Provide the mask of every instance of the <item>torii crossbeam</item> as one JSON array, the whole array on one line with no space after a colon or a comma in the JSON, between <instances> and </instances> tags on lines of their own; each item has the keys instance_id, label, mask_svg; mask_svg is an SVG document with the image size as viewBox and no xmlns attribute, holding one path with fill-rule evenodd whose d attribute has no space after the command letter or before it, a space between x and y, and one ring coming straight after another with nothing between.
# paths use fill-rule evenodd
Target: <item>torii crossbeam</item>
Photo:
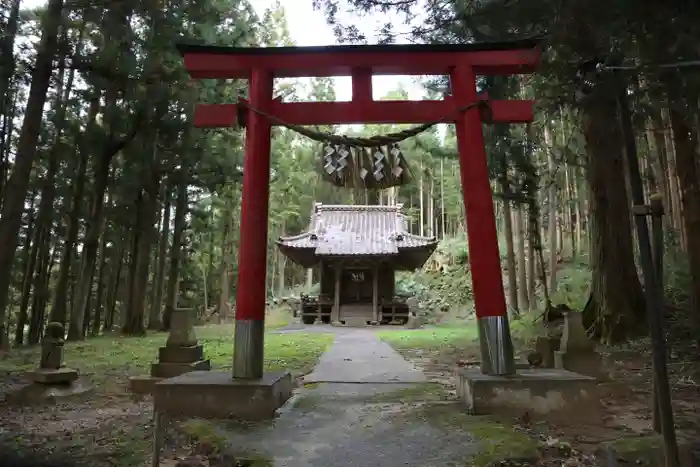
<instances>
[{"instance_id":1,"label":"torii crossbeam","mask_svg":"<svg viewBox=\"0 0 700 467\"><path fill-rule=\"evenodd\" d=\"M236 322L233 377L255 379L263 377L263 343L266 291L266 272L271 126L282 122L298 125L373 123L421 124L438 121L455 124L460 156L460 171L466 215L475 307L478 319L482 354L482 370L487 374L504 375L515 373L515 369L502 280L497 234L482 131L482 122L523 123L533 120L533 101L490 101L490 112L475 107L463 112L458 111L486 97L477 95L476 80L477 75L533 74L539 64L541 53L535 39L505 42L456 45L397 45L259 48L239 48L193 45L178 45L187 69L192 79L245 79L249 81L249 96L244 109L235 104L198 104L194 118L195 127L232 127L238 123L238 115L245 115L246 140L240 233L239 270L236 294ZM452 94L443 100L417 101L374 101L372 97L372 75L449 75ZM283 102L273 99L273 78L325 76L352 76L352 100L348 102ZM259 111L274 117L280 121L272 121Z\"/></svg>"}]
</instances>

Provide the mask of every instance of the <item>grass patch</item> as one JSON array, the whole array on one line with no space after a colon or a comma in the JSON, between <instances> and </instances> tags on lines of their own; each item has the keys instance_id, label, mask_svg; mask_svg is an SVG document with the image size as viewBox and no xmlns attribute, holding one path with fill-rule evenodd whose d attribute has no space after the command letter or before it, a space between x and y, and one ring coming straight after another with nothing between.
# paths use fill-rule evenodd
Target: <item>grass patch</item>
<instances>
[{"instance_id":1,"label":"grass patch","mask_svg":"<svg viewBox=\"0 0 700 467\"><path fill-rule=\"evenodd\" d=\"M504 460L532 460L540 458L538 442L530 437L498 421L488 417L467 415L454 405L429 405L412 412L408 412L401 416L413 418L440 428L451 430L457 429L470 433L477 442L477 452L472 458L465 460L461 467L490 467Z\"/></svg>"},{"instance_id":2,"label":"grass patch","mask_svg":"<svg viewBox=\"0 0 700 467\"><path fill-rule=\"evenodd\" d=\"M218 432L215 426L211 421L201 420L188 420L180 425L181 432L190 438L194 442L204 451L208 453L219 453L224 451L227 446L226 437Z\"/></svg>"},{"instance_id":3,"label":"grass patch","mask_svg":"<svg viewBox=\"0 0 700 467\"><path fill-rule=\"evenodd\" d=\"M272 467L273 463L263 455L251 452L236 452L235 456L231 451L234 447L229 442L225 434L218 430L216 422L210 420L190 420L179 425L179 431L188 437L190 442L196 445L196 450L201 453L210 456L225 455L223 459L226 464L230 465L250 467Z\"/></svg>"},{"instance_id":4,"label":"grass patch","mask_svg":"<svg viewBox=\"0 0 700 467\"><path fill-rule=\"evenodd\" d=\"M477 331L476 324L472 322L464 325L456 326L443 326L412 330L388 331L384 331L377 333L380 338L399 351L417 349L438 352L446 348L451 348L471 344L477 337Z\"/></svg>"},{"instance_id":5,"label":"grass patch","mask_svg":"<svg viewBox=\"0 0 700 467\"><path fill-rule=\"evenodd\" d=\"M150 426L139 425L135 427L119 427L116 432L112 432L112 437L114 444L112 448L113 457L115 460L113 465L120 467L129 467L137 465L142 465L147 459L152 448L152 432Z\"/></svg>"},{"instance_id":6,"label":"grass patch","mask_svg":"<svg viewBox=\"0 0 700 467\"><path fill-rule=\"evenodd\" d=\"M150 364L157 360L158 348L166 343L167 333L158 332L139 337L103 336L76 343L66 343L64 354L65 365L79 370L83 376L88 376L102 392L123 392L123 380L131 376L149 373ZM320 356L333 342L333 335L321 333L300 333L278 334L270 333L265 335L265 369L269 371L289 370L296 376L306 373L312 369ZM231 368L233 347L234 324L197 326L196 331L200 344L204 346L206 358L211 359L213 369L219 370ZM40 348L38 346L27 349L16 349L5 359L0 362L0 372L15 373L22 373L37 367L39 360ZM117 384L121 389L111 387Z\"/></svg>"},{"instance_id":7,"label":"grass patch","mask_svg":"<svg viewBox=\"0 0 700 467\"><path fill-rule=\"evenodd\" d=\"M625 438L621 438L609 444L617 453L624 454L632 453L640 451L658 449L663 449L663 438L659 435L651 435L649 436L633 437Z\"/></svg>"},{"instance_id":8,"label":"grass patch","mask_svg":"<svg viewBox=\"0 0 700 467\"><path fill-rule=\"evenodd\" d=\"M291 313L291 309L287 306L283 307L278 307L269 309L266 311L265 324L265 328L268 330L273 330L282 328L290 324L292 314Z\"/></svg>"}]
</instances>

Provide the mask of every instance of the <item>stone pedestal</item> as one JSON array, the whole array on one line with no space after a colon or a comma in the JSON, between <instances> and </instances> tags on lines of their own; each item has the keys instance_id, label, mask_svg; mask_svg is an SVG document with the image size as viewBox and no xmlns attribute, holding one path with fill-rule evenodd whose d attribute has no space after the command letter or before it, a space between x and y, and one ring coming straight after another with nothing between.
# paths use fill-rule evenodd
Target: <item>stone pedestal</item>
<instances>
[{"instance_id":1,"label":"stone pedestal","mask_svg":"<svg viewBox=\"0 0 700 467\"><path fill-rule=\"evenodd\" d=\"M53 322L48 324L41 345L41 354L39 367L35 370L28 372L27 377L32 382L14 391L10 391L7 395L8 403L25 404L35 404L45 402L55 402L56 399L85 393L91 390L90 386L83 385L78 380L79 374L77 370L67 368L62 366L65 327L60 323Z\"/></svg>"},{"instance_id":2,"label":"stone pedestal","mask_svg":"<svg viewBox=\"0 0 700 467\"><path fill-rule=\"evenodd\" d=\"M594 342L587 336L586 331L582 323L582 317L581 313L575 312L566 312L565 317L564 329L559 349L554 352L554 367L560 369L564 369L596 378L603 377L602 364L602 360L596 351Z\"/></svg>"},{"instance_id":3,"label":"stone pedestal","mask_svg":"<svg viewBox=\"0 0 700 467\"><path fill-rule=\"evenodd\" d=\"M35 383L44 384L67 385L77 380L79 376L78 371L73 369L62 367L64 368L52 369L42 369L40 368L29 372L27 376Z\"/></svg>"},{"instance_id":4,"label":"stone pedestal","mask_svg":"<svg viewBox=\"0 0 700 467\"><path fill-rule=\"evenodd\" d=\"M229 372L194 371L172 378L166 379L154 385L154 410L158 413L174 417L191 417L211 419L264 420L273 418L277 410L291 397L293 388L291 373L285 372L265 373L261 379L242 379L232 378Z\"/></svg>"},{"instance_id":5,"label":"stone pedestal","mask_svg":"<svg viewBox=\"0 0 700 467\"><path fill-rule=\"evenodd\" d=\"M204 358L203 345L198 345L183 347L167 346L159 348L159 361L151 365L151 377L158 378L170 378L191 371L206 370L210 370L210 361Z\"/></svg>"},{"instance_id":6,"label":"stone pedestal","mask_svg":"<svg viewBox=\"0 0 700 467\"><path fill-rule=\"evenodd\" d=\"M495 376L483 374L478 368L465 368L457 371L457 393L465 406L472 414L499 414L518 417L528 413L531 417L563 422L599 422L602 415L595 378L559 369L519 369L514 376Z\"/></svg>"},{"instance_id":7,"label":"stone pedestal","mask_svg":"<svg viewBox=\"0 0 700 467\"><path fill-rule=\"evenodd\" d=\"M204 358L204 351L203 346L198 344L194 330L194 309L177 309L172 311L171 320L171 329L165 346L159 349L158 362L151 365L150 376L130 377L130 390L136 394L151 394L156 383L165 379L175 377L191 371L205 371L210 370L210 361Z\"/></svg>"}]
</instances>

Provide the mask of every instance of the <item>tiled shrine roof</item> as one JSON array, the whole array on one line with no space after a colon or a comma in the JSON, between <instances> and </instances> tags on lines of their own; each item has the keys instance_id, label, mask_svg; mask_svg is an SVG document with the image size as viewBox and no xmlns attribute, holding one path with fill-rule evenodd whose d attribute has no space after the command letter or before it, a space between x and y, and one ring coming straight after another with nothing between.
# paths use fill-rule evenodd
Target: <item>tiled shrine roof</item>
<instances>
[{"instance_id":1,"label":"tiled shrine roof","mask_svg":"<svg viewBox=\"0 0 700 467\"><path fill-rule=\"evenodd\" d=\"M293 251L305 250L307 256L322 257L396 256L403 252L421 252L424 259L418 267L429 257L437 245L437 240L433 237L424 237L407 232L407 218L401 211L402 205L386 206L362 205L324 205L317 203L312 214L309 230L299 235L287 237L280 237L277 243L283 253L296 261L300 256ZM305 262L312 261L309 257Z\"/></svg>"}]
</instances>

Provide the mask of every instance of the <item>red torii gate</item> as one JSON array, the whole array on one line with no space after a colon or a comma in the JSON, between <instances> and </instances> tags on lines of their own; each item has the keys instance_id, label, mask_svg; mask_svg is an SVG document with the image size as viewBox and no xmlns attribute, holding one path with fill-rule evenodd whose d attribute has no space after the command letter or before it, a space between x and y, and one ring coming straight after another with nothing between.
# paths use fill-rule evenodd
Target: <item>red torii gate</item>
<instances>
[{"instance_id":1,"label":"red torii gate","mask_svg":"<svg viewBox=\"0 0 700 467\"><path fill-rule=\"evenodd\" d=\"M235 126L239 115L244 115L246 126L238 278L236 294L236 321L233 378L259 379L263 374L263 343L265 310L271 125L276 124L257 110L290 124L301 125L353 124L420 124L439 121L456 124L461 179L468 231L469 256L482 354L482 371L488 374L503 375L515 373L513 353L502 281L499 248L481 122L525 123L533 120L533 101L489 101L489 112L477 106L462 112L458 111L486 97L477 95L476 75L508 75L533 73L539 64L541 53L536 40L454 45L394 45L247 48L193 45L177 45L192 79L247 79L249 83L249 99L242 104L198 104L193 125L206 128ZM449 75L452 94L443 100L409 101L374 101L372 95L372 75ZM352 100L348 102L282 102L273 98L273 78L325 76L352 76Z\"/></svg>"}]
</instances>

